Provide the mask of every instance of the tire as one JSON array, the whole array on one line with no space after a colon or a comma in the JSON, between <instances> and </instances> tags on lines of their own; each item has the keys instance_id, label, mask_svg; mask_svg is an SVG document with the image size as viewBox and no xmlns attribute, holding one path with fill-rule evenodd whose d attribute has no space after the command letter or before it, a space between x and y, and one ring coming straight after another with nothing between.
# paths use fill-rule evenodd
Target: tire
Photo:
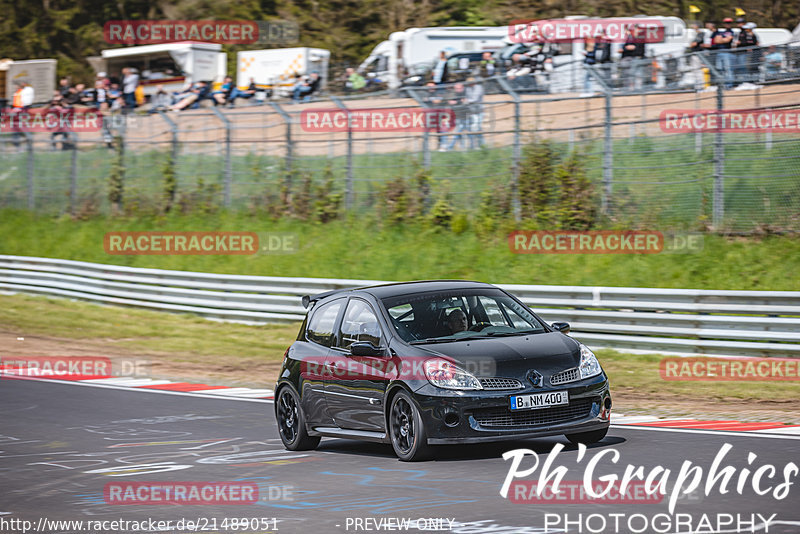
<instances>
[{"instance_id":1,"label":"tire","mask_svg":"<svg viewBox=\"0 0 800 534\"><path fill-rule=\"evenodd\" d=\"M313 437L308 435L305 425L305 418L298 395L292 387L285 385L279 392L276 402L276 416L280 437L286 449L293 451L312 450L318 446L321 438L317 436Z\"/></svg>"},{"instance_id":2,"label":"tire","mask_svg":"<svg viewBox=\"0 0 800 534\"><path fill-rule=\"evenodd\" d=\"M430 458L431 450L427 443L427 433L423 423L421 415L415 403L404 390L393 397L389 413L389 432L393 449L400 460L409 462L424 460Z\"/></svg>"},{"instance_id":3,"label":"tire","mask_svg":"<svg viewBox=\"0 0 800 534\"><path fill-rule=\"evenodd\" d=\"M608 434L608 427L604 428L604 429L587 432L572 434L565 434L566 437L571 443L576 444L582 443L587 445L601 441Z\"/></svg>"}]
</instances>

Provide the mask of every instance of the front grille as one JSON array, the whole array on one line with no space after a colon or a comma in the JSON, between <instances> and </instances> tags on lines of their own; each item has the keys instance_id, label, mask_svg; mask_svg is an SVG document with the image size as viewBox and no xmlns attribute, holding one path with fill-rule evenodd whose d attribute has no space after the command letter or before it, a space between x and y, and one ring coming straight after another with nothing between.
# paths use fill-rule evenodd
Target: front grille
<instances>
[{"instance_id":1,"label":"front grille","mask_svg":"<svg viewBox=\"0 0 800 534\"><path fill-rule=\"evenodd\" d=\"M499 390L520 389L524 386L519 380L511 378L502 378L494 377L492 378L483 378L479 379L480 383L484 390Z\"/></svg>"},{"instance_id":2,"label":"front grille","mask_svg":"<svg viewBox=\"0 0 800 534\"><path fill-rule=\"evenodd\" d=\"M556 385L571 382L578 380L580 376L578 368L574 368L560 372L555 374L550 377L550 385Z\"/></svg>"},{"instance_id":3,"label":"front grille","mask_svg":"<svg viewBox=\"0 0 800 534\"><path fill-rule=\"evenodd\" d=\"M488 408L475 410L472 415L481 428L488 429L497 429L520 428L561 423L586 417L590 414L594 400L590 399L583 399L572 402L568 405L549 408L518 411L513 412L506 408Z\"/></svg>"}]
</instances>

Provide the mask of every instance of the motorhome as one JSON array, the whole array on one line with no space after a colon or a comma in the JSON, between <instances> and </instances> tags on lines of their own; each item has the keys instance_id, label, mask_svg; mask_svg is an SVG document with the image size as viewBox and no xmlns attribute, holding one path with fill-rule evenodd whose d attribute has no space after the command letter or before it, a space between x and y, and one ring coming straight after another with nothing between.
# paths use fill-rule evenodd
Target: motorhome
<instances>
[{"instance_id":1,"label":"motorhome","mask_svg":"<svg viewBox=\"0 0 800 534\"><path fill-rule=\"evenodd\" d=\"M477 27L412 28L390 34L389 39L378 44L358 68L358 72L368 78L377 78L393 89L399 87L402 80L420 66L431 67L442 50L448 53L483 51L494 51L504 46L503 40L508 34L508 26L490 27Z\"/></svg>"},{"instance_id":2,"label":"motorhome","mask_svg":"<svg viewBox=\"0 0 800 534\"><path fill-rule=\"evenodd\" d=\"M221 81L226 74L227 60L221 44L188 41L182 42L128 47L103 50L100 57L87 58L96 72L105 72L110 76L121 78L121 70L126 67L136 68L140 75L140 84L144 89L145 95L153 95L157 90L157 86L162 85L165 91L179 91L187 85L199 81Z\"/></svg>"}]
</instances>

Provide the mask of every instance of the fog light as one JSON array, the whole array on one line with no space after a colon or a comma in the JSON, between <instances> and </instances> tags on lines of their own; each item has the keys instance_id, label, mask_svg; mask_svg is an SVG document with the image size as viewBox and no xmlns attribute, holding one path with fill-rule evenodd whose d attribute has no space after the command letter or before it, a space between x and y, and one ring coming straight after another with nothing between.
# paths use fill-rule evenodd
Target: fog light
<instances>
[{"instance_id":1,"label":"fog light","mask_svg":"<svg viewBox=\"0 0 800 534\"><path fill-rule=\"evenodd\" d=\"M456 427L459 423L459 417L457 413L450 411L445 414L444 419L445 424L449 427Z\"/></svg>"}]
</instances>

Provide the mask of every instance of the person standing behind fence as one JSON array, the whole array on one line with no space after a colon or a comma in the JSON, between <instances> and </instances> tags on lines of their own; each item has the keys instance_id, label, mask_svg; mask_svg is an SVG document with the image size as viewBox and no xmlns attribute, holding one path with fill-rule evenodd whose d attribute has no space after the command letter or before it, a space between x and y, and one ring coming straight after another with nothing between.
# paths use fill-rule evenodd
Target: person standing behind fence
<instances>
[{"instance_id":1,"label":"person standing behind fence","mask_svg":"<svg viewBox=\"0 0 800 534\"><path fill-rule=\"evenodd\" d=\"M716 54L716 59L715 64L716 68L723 77L726 89L730 89L733 84L733 59L731 50L734 37L734 33L731 27L733 19L728 17L723 20L724 28L718 28L712 33L711 38L712 43L711 48Z\"/></svg>"},{"instance_id":2,"label":"person standing behind fence","mask_svg":"<svg viewBox=\"0 0 800 534\"><path fill-rule=\"evenodd\" d=\"M693 23L690 27L695 32L695 36L689 46L687 51L690 55L688 59L693 78L695 91L700 91L704 88L705 82L703 63L699 54L706 50L704 46L708 33L705 29L701 29L697 23Z\"/></svg>"},{"instance_id":3,"label":"person standing behind fence","mask_svg":"<svg viewBox=\"0 0 800 534\"><path fill-rule=\"evenodd\" d=\"M122 89L123 97L126 108L131 109L136 108L136 90L139 84L139 77L133 68L126 67L122 69L123 80L122 81L123 86Z\"/></svg>"},{"instance_id":4,"label":"person standing behind fence","mask_svg":"<svg viewBox=\"0 0 800 534\"><path fill-rule=\"evenodd\" d=\"M468 84L465 93L465 99L468 106L468 118L470 149L482 148L484 144L482 132L483 114L483 103L484 89L482 80L476 80L472 75L466 79Z\"/></svg>"},{"instance_id":5,"label":"person standing behind fence","mask_svg":"<svg viewBox=\"0 0 800 534\"><path fill-rule=\"evenodd\" d=\"M448 75L447 68L447 59L445 51L440 51L439 58L435 61L432 73L433 78L433 82L439 85L446 84Z\"/></svg>"},{"instance_id":6,"label":"person standing behind fence","mask_svg":"<svg viewBox=\"0 0 800 534\"><path fill-rule=\"evenodd\" d=\"M637 26L628 28L625 42L622 47L621 60L621 64L626 81L626 88L629 90L641 90L642 86L642 69L645 58L645 46L643 36L643 28L637 24Z\"/></svg>"},{"instance_id":7,"label":"person standing behind fence","mask_svg":"<svg viewBox=\"0 0 800 534\"><path fill-rule=\"evenodd\" d=\"M448 142L441 147L439 151L449 151L455 147L457 141L463 149L465 142L465 136L464 132L468 129L468 105L466 102L466 94L464 84L459 82L454 85L454 91L452 97L447 101L453 111L455 116L455 124Z\"/></svg>"},{"instance_id":8,"label":"person standing behind fence","mask_svg":"<svg viewBox=\"0 0 800 534\"><path fill-rule=\"evenodd\" d=\"M611 69L613 65L612 60L612 51L611 42L608 38L604 30L601 27L596 34L596 48L595 57L597 68L600 74L606 82L610 85L611 75Z\"/></svg>"},{"instance_id":9,"label":"person standing behind fence","mask_svg":"<svg viewBox=\"0 0 800 534\"><path fill-rule=\"evenodd\" d=\"M737 63L740 76L747 76L749 81L755 81L755 74L757 73L761 58L761 51L757 48L759 45L759 40L754 31L756 24L748 21L743 27L741 31L737 36L735 42L735 48L740 49L737 53Z\"/></svg>"}]
</instances>

